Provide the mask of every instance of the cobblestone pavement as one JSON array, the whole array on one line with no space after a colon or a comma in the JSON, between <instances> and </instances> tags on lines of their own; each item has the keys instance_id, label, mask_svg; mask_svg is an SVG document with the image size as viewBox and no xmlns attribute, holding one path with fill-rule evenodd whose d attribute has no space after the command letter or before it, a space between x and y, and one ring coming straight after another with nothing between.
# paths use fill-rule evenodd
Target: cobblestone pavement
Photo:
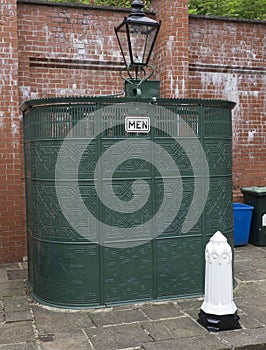
<instances>
[{"instance_id":1,"label":"cobblestone pavement","mask_svg":"<svg viewBox=\"0 0 266 350\"><path fill-rule=\"evenodd\" d=\"M27 275L27 263L0 265L0 301L2 306L0 310L0 350L122 350L176 350L180 349L187 350L223 350L228 349L259 350L266 349L266 247L256 247L252 245L235 248L235 275L238 285L234 292L234 300L238 308L242 329L215 333L210 333L196 322L203 299L179 299L163 302L128 305L102 309L75 311L45 307L33 301L28 294L25 280Z\"/></svg>"}]
</instances>

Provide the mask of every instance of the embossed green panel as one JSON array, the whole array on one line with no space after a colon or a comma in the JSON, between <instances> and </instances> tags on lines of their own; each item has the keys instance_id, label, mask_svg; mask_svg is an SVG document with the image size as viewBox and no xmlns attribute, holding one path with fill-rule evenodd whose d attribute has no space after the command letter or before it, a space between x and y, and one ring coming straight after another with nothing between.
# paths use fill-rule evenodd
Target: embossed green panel
<instances>
[{"instance_id":1,"label":"embossed green panel","mask_svg":"<svg viewBox=\"0 0 266 350\"><path fill-rule=\"evenodd\" d=\"M57 305L62 306L69 306L71 300L71 305L88 306L88 300L90 305L98 305L100 293L99 288L99 248L96 244L79 245L74 243L71 245L62 244L57 244L53 242L48 243L33 239L33 260L35 264L34 269L34 293L41 301L52 302Z\"/></svg>"},{"instance_id":2,"label":"embossed green panel","mask_svg":"<svg viewBox=\"0 0 266 350\"><path fill-rule=\"evenodd\" d=\"M118 249L104 248L104 254L103 258L105 269L105 276L103 288L104 292L104 299L106 304L111 304L115 302L121 302L143 300L151 300L153 297L154 272L153 263L153 250L152 243L148 243L137 247L122 249Z\"/></svg>"},{"instance_id":3,"label":"embossed green panel","mask_svg":"<svg viewBox=\"0 0 266 350\"><path fill-rule=\"evenodd\" d=\"M179 238L163 239L157 240L157 251L158 273L157 277L158 291L158 297L163 298L181 296L187 296L197 294L203 290L203 272L204 266L202 263L202 254L203 250L201 237L185 237L187 238L177 237Z\"/></svg>"},{"instance_id":4,"label":"embossed green panel","mask_svg":"<svg viewBox=\"0 0 266 350\"><path fill-rule=\"evenodd\" d=\"M106 305L144 300L152 300L186 296L202 295L204 287L204 248L210 237L218 230L224 233L233 246L231 126L231 110L234 104L224 101L179 99L157 99L157 105L166 112L149 115L153 124L149 133L129 134L125 132L124 119L129 115L138 116L138 103L147 103L147 111L152 103L151 99L101 98L71 98L47 99L27 101L24 105L24 135L29 278L35 297L42 302L58 306L77 307ZM107 205L99 196L112 192L120 202L128 204L142 193L143 181L150 190L145 204L136 210L122 213ZM204 188L206 181L210 184L206 207L193 209L202 213L196 223L190 218L188 223L191 227L187 231L182 229L193 201L201 200L200 188ZM160 210L165 197L174 202L180 200L179 210L169 207L166 213ZM126 140L137 140L136 157L128 157L132 147L130 142L125 142L122 150L115 146ZM208 163L209 177L205 178L199 142L202 146ZM153 231L162 221L166 226L159 236L155 236ZM77 204L76 197L80 197L88 215L84 217L84 213ZM100 158L113 148L112 158L106 156L103 164L98 165ZM129 247L118 248L111 245L127 242ZM77 170L74 176L71 167L79 158ZM147 149L147 141L161 147ZM136 228L133 236L128 236L126 229ZM157 214L157 220L150 226L141 225L150 222ZM62 198L69 215L62 210ZM167 161L165 154L169 155L173 162ZM82 234L90 228L89 236ZM188 141L189 149L182 146ZM60 178L56 178L56 172L60 172ZM164 170L164 177L158 168ZM70 223L73 218L75 225ZM58 190L61 196L59 201Z\"/></svg>"}]
</instances>

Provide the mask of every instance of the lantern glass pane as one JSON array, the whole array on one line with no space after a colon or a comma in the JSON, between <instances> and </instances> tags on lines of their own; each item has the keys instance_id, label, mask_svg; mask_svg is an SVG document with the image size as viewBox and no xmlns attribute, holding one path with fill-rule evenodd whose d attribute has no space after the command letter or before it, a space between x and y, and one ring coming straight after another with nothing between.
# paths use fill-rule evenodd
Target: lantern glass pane
<instances>
[{"instance_id":1,"label":"lantern glass pane","mask_svg":"<svg viewBox=\"0 0 266 350\"><path fill-rule=\"evenodd\" d=\"M158 27L154 26L134 24L128 24L132 53L133 63L131 60L131 64L148 64L149 59L150 55L153 45L157 33Z\"/></svg>"},{"instance_id":2,"label":"lantern glass pane","mask_svg":"<svg viewBox=\"0 0 266 350\"><path fill-rule=\"evenodd\" d=\"M129 43L128 42L127 28L126 24L120 27L118 31L116 31L117 36L122 54L125 62L126 66L129 66L131 62L130 55Z\"/></svg>"}]
</instances>

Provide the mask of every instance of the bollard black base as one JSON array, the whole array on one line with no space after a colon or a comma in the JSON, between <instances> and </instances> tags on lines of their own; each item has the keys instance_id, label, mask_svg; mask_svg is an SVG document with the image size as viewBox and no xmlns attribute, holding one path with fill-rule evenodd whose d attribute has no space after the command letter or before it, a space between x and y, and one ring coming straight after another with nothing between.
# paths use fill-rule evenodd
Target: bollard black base
<instances>
[{"instance_id":1,"label":"bollard black base","mask_svg":"<svg viewBox=\"0 0 266 350\"><path fill-rule=\"evenodd\" d=\"M208 314L206 313L202 310L200 310L198 322L210 332L215 332L228 330L241 329L241 327L239 323L239 317L237 314L237 310L234 314L228 315L218 315Z\"/></svg>"}]
</instances>

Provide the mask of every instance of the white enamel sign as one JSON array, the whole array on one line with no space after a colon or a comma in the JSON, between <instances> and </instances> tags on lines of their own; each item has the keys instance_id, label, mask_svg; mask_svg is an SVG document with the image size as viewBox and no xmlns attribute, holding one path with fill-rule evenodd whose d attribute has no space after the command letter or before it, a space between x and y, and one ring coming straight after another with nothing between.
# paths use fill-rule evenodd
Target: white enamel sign
<instances>
[{"instance_id":1,"label":"white enamel sign","mask_svg":"<svg viewBox=\"0 0 266 350\"><path fill-rule=\"evenodd\" d=\"M126 132L131 133L149 133L150 131L150 118L148 117L126 117L125 120L125 128Z\"/></svg>"}]
</instances>

